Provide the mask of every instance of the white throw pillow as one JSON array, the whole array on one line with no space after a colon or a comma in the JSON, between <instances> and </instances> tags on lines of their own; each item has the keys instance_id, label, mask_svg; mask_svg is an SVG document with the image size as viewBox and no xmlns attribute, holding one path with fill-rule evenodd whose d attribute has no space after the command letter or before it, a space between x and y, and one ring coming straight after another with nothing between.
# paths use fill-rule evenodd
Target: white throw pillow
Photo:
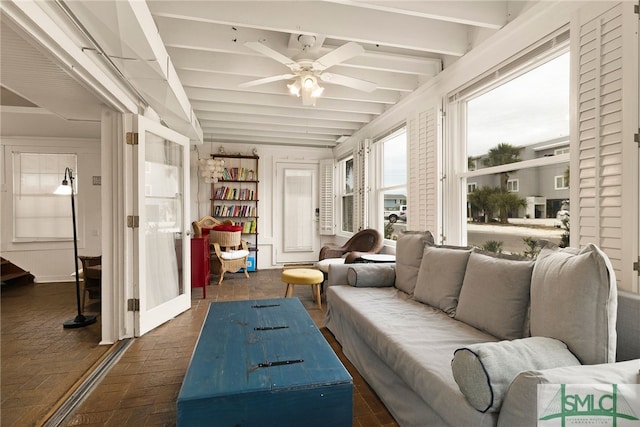
<instances>
[{"instance_id":1,"label":"white throw pillow","mask_svg":"<svg viewBox=\"0 0 640 427\"><path fill-rule=\"evenodd\" d=\"M221 252L221 258L225 260L229 260L240 259L249 255L249 251L247 250L233 250L229 251L225 251Z\"/></svg>"}]
</instances>

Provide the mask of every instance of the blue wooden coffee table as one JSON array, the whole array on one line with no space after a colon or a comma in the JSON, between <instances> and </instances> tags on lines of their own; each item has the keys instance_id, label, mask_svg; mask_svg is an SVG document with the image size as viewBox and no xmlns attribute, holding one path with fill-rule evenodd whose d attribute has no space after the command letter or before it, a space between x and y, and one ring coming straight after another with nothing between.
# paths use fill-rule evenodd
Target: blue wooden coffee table
<instances>
[{"instance_id":1,"label":"blue wooden coffee table","mask_svg":"<svg viewBox=\"0 0 640 427\"><path fill-rule=\"evenodd\" d=\"M200 426L249 427L254 426L303 427L352 426L353 381L352 379L297 298L211 303L177 401L177 426Z\"/></svg>"}]
</instances>

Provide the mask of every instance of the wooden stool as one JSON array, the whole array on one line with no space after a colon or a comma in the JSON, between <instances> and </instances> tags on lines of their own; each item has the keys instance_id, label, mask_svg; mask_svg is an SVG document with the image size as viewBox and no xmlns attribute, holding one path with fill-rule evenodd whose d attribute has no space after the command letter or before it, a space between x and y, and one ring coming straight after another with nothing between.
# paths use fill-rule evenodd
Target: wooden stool
<instances>
[{"instance_id":1,"label":"wooden stool","mask_svg":"<svg viewBox=\"0 0 640 427\"><path fill-rule=\"evenodd\" d=\"M322 272L316 269L302 268L293 268L289 269L283 270L281 277L282 281L286 283L287 285L285 297L291 297L293 294L294 285L311 285L313 298L317 303L319 308L321 308L321 297L320 292L321 286L324 280L324 276Z\"/></svg>"}]
</instances>

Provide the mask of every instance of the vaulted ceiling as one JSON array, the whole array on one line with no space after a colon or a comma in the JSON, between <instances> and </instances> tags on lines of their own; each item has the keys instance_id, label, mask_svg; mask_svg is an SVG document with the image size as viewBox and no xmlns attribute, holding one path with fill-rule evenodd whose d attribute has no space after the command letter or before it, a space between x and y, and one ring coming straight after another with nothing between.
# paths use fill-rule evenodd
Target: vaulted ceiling
<instances>
[{"instance_id":1,"label":"vaulted ceiling","mask_svg":"<svg viewBox=\"0 0 640 427\"><path fill-rule=\"evenodd\" d=\"M118 80L123 91L134 94L153 108L168 125L205 142L267 144L332 147L392 107L518 15L530 3L501 1L368 1L345 0L313 1L155 1L73 1L59 0L39 5L51 19L75 35L71 38L81 51L111 78ZM53 112L67 118L90 114L94 110L84 107L73 114L45 97L59 86L36 85L37 77L26 79L20 72L34 58L27 58L12 33L14 12L10 11L11 20L3 14L2 53L3 73L0 82L3 87L46 109L61 109ZM324 90L313 106L290 93L286 85L294 82L292 66L313 64L319 58L330 67L313 73ZM346 86L354 82L373 82L375 90L365 91ZM32 42L29 52L36 56L43 54L42 46ZM358 51L344 45L352 41L364 49ZM334 60L326 53L350 52ZM104 98L95 95L96 105L108 103ZM29 15L29 10L20 5L20 14ZM246 83L265 78L264 84ZM301 41L312 41L304 50Z\"/></svg>"}]
</instances>

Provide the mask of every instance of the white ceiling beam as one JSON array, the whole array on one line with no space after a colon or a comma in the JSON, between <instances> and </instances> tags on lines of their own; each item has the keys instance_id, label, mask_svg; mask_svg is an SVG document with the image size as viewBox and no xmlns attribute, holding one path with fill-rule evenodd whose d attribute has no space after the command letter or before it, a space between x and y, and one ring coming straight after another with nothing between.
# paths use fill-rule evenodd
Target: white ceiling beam
<instances>
[{"instance_id":1,"label":"white ceiling beam","mask_svg":"<svg viewBox=\"0 0 640 427\"><path fill-rule=\"evenodd\" d=\"M192 104L198 116L204 112L221 112L237 114L246 114L266 116L274 116L278 117L315 120L326 120L352 122L365 124L371 121L375 116L368 114L353 112L348 113L324 110L315 110L307 108L289 107L275 107L267 105L257 104L249 105L249 104L203 101L194 100Z\"/></svg>"},{"instance_id":2,"label":"white ceiling beam","mask_svg":"<svg viewBox=\"0 0 640 427\"><path fill-rule=\"evenodd\" d=\"M249 37L244 33L248 30L243 28L233 31L230 26L161 17L156 17L156 21L163 35L163 40L172 56L177 48L188 50L222 54L224 53L245 56L247 62L252 58L259 58L263 60L268 60L282 69L288 70L285 66L267 58L244 46L243 42L264 39L270 40L270 46L289 57L301 54L299 50L287 49L286 40L280 33L268 32L248 29L254 37ZM434 74L441 70L441 60L437 58L421 57L415 57L384 52L382 48L376 51L367 51L363 54L344 62L341 66L379 70L398 73L419 74ZM338 47L327 45L320 48L317 55L321 56ZM194 34L207 34L207 37L194 37ZM240 61L239 57L234 57L233 61Z\"/></svg>"},{"instance_id":3,"label":"white ceiling beam","mask_svg":"<svg viewBox=\"0 0 640 427\"><path fill-rule=\"evenodd\" d=\"M257 144L280 145L299 147L303 146L314 147L321 147L332 148L336 146L337 142L320 141L311 139L300 139L281 137L274 137L266 138L262 136L244 136L220 134L207 134L205 137L205 142L220 143L232 143L236 144L240 143L249 144Z\"/></svg>"},{"instance_id":4,"label":"white ceiling beam","mask_svg":"<svg viewBox=\"0 0 640 427\"><path fill-rule=\"evenodd\" d=\"M351 134L362 127L363 123L334 120L330 120L302 118L297 118L289 116L269 116L253 114L238 114L222 112L198 111L198 116L202 123L214 122L233 123L239 123L250 126L254 125L259 126L263 125L270 126L291 126L293 124L297 126L308 126L317 129L325 128L334 133L347 134Z\"/></svg>"},{"instance_id":5,"label":"white ceiling beam","mask_svg":"<svg viewBox=\"0 0 640 427\"><path fill-rule=\"evenodd\" d=\"M507 24L507 1L402 1L348 0L323 0L330 2L393 13L452 22L491 29L498 29Z\"/></svg>"},{"instance_id":6,"label":"white ceiling beam","mask_svg":"<svg viewBox=\"0 0 640 427\"><path fill-rule=\"evenodd\" d=\"M380 44L395 47L449 55L461 56L466 53L468 45L467 36L467 29L465 25L412 16L389 13L377 10L366 10L357 7L321 2L284 2L280 1L266 2L255 1L239 2L227 1L205 2L192 1L170 2L149 2L154 15L170 17L196 21L221 23L259 29L292 33L321 34L327 37L364 43Z\"/></svg>"},{"instance_id":7,"label":"white ceiling beam","mask_svg":"<svg viewBox=\"0 0 640 427\"><path fill-rule=\"evenodd\" d=\"M332 143L336 140L335 136L323 134L286 132L269 130L257 130L249 129L244 127L240 129L236 128L225 128L209 127L204 130L210 135L222 134L226 135L262 137L266 139L273 137L280 138L285 138L299 140L306 140L323 141L327 143Z\"/></svg>"},{"instance_id":8,"label":"white ceiling beam","mask_svg":"<svg viewBox=\"0 0 640 427\"><path fill-rule=\"evenodd\" d=\"M344 129L321 127L304 126L294 121L289 120L288 124L280 124L270 123L266 124L251 122L243 123L242 128L254 131L279 132L284 134L291 133L304 134L327 135L335 136L336 134L341 135L351 135L354 131L348 131ZM201 118L201 124L204 129L217 129L221 130L228 129L238 129L238 121L231 121L209 120Z\"/></svg>"}]
</instances>

